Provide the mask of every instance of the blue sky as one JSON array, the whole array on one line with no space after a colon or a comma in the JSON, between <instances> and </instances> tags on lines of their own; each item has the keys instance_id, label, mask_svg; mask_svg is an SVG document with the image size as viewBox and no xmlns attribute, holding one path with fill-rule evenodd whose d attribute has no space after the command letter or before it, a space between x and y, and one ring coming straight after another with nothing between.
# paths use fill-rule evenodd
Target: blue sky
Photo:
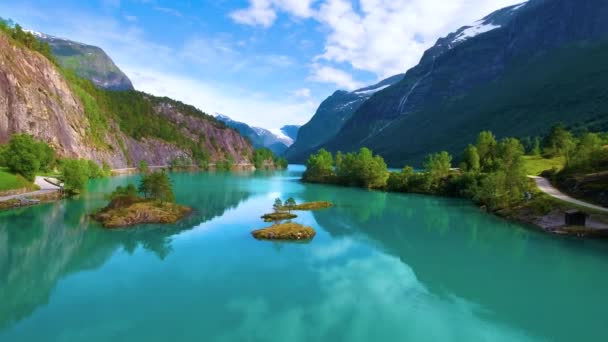
<instances>
[{"instance_id":1,"label":"blue sky","mask_svg":"<svg viewBox=\"0 0 608 342\"><path fill-rule=\"evenodd\" d=\"M57 0L18 1L0 1L0 17L10 18L29 29L102 47L131 79L137 89L157 95L172 97L194 105L209 113L221 113L250 124L271 129L287 124L302 124L308 121L321 101L338 89L352 90L404 71L416 64L424 51L439 38L461 26L470 24L496 9L518 3L524 0L258 0L228 1L99 0L95 1Z\"/></svg>"}]
</instances>

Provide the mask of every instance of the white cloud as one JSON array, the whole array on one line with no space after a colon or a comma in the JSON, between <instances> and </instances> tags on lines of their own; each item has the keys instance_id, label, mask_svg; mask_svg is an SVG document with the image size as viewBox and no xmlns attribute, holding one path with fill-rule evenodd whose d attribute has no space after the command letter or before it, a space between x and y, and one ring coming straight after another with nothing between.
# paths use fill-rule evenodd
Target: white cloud
<instances>
[{"instance_id":1,"label":"white cloud","mask_svg":"<svg viewBox=\"0 0 608 342\"><path fill-rule=\"evenodd\" d=\"M323 83L327 83L334 84L339 87L349 90L352 90L363 87L363 84L354 80L351 74L342 70L330 66L322 65L317 63L313 63L311 69L311 73L307 79L307 80L312 81Z\"/></svg>"},{"instance_id":2,"label":"white cloud","mask_svg":"<svg viewBox=\"0 0 608 342\"><path fill-rule=\"evenodd\" d=\"M311 90L308 88L301 88L293 91L293 95L296 97L305 98L310 98L311 96Z\"/></svg>"},{"instance_id":3,"label":"white cloud","mask_svg":"<svg viewBox=\"0 0 608 342\"><path fill-rule=\"evenodd\" d=\"M264 94L254 93L244 89L238 89L179 75L142 68L138 66L124 66L123 69L132 81L136 89L156 95L167 96L195 106L208 113L221 113L229 116L235 120L245 122L258 127L273 128L287 124L304 124L319 104L309 99L295 99L291 98L279 99L268 98Z\"/></svg>"},{"instance_id":4,"label":"white cloud","mask_svg":"<svg viewBox=\"0 0 608 342\"><path fill-rule=\"evenodd\" d=\"M265 27L271 26L274 22L276 18L276 11L272 8L270 0L251 0L248 8L232 12L230 15L233 20L239 23L253 26L258 25Z\"/></svg>"},{"instance_id":5,"label":"white cloud","mask_svg":"<svg viewBox=\"0 0 608 342\"><path fill-rule=\"evenodd\" d=\"M158 7L154 7L154 10L167 14L178 17L182 17L184 15L179 11L177 10L172 8L164 7L156 6Z\"/></svg>"},{"instance_id":6,"label":"white cloud","mask_svg":"<svg viewBox=\"0 0 608 342\"><path fill-rule=\"evenodd\" d=\"M297 1L250 0L250 8L235 13L247 13L251 16L249 22L236 20L242 24L271 26L280 11L299 18L313 18L323 27L326 33L324 51L315 58L315 63L347 63L354 69L371 72L382 78L403 72L417 64L424 51L433 45L438 38L464 25L469 24L499 8L522 2L523 0L360 0L326 0L320 1L317 9L310 8L313 1L301 1L299 11L284 4ZM265 5L266 16L256 16L256 3ZM312 77L323 81L323 77Z\"/></svg>"},{"instance_id":7,"label":"white cloud","mask_svg":"<svg viewBox=\"0 0 608 342\"><path fill-rule=\"evenodd\" d=\"M282 11L299 18L308 18L314 15L311 5L315 0L250 0L249 7L230 13L230 17L235 21L241 24L256 26L269 27L273 24L277 17L277 12Z\"/></svg>"}]
</instances>

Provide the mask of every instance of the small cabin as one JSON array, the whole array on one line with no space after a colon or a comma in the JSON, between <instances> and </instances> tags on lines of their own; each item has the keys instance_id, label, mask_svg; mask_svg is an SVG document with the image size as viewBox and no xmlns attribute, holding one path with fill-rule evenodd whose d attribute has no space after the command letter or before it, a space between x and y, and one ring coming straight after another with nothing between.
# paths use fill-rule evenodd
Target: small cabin
<instances>
[{"instance_id":1,"label":"small cabin","mask_svg":"<svg viewBox=\"0 0 608 342\"><path fill-rule=\"evenodd\" d=\"M570 210L566 211L565 216L565 224L568 226L586 226L586 220L588 215L586 213L573 209L575 210Z\"/></svg>"}]
</instances>

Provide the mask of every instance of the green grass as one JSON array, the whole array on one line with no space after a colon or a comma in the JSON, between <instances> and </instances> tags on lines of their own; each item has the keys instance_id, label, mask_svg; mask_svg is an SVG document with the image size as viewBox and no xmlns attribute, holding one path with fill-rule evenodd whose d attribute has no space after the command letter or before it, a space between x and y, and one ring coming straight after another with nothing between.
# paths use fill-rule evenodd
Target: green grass
<instances>
[{"instance_id":1,"label":"green grass","mask_svg":"<svg viewBox=\"0 0 608 342\"><path fill-rule=\"evenodd\" d=\"M565 162L565 157L559 157L551 159L546 159L541 157L535 156L524 156L526 173L528 175L536 176L540 175L543 171L550 170L555 167L559 170L563 169Z\"/></svg>"},{"instance_id":2,"label":"green grass","mask_svg":"<svg viewBox=\"0 0 608 342\"><path fill-rule=\"evenodd\" d=\"M0 168L0 191L5 191L18 189L25 188L33 188L34 185L21 176L13 174L9 172L4 168Z\"/></svg>"}]
</instances>

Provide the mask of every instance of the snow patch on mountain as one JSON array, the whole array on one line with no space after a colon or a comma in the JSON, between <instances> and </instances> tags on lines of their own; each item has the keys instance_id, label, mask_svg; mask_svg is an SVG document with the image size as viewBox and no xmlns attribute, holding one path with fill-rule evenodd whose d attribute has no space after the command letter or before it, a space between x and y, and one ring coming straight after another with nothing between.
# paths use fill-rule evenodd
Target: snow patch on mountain
<instances>
[{"instance_id":1,"label":"snow patch on mountain","mask_svg":"<svg viewBox=\"0 0 608 342\"><path fill-rule=\"evenodd\" d=\"M286 135L285 134L281 129L269 129L270 132L275 135L276 138L287 145L287 146L291 146L294 142L293 139Z\"/></svg>"},{"instance_id":2,"label":"snow patch on mountain","mask_svg":"<svg viewBox=\"0 0 608 342\"><path fill-rule=\"evenodd\" d=\"M453 43L457 43L462 42L479 35L496 29L502 27L499 25L495 25L491 23L486 22L482 20L477 22L472 26L465 29L453 40Z\"/></svg>"},{"instance_id":3,"label":"snow patch on mountain","mask_svg":"<svg viewBox=\"0 0 608 342\"><path fill-rule=\"evenodd\" d=\"M377 92L378 92L390 86L390 84L373 89L363 90L355 91L354 94L366 96L370 96Z\"/></svg>"},{"instance_id":4,"label":"snow patch on mountain","mask_svg":"<svg viewBox=\"0 0 608 342\"><path fill-rule=\"evenodd\" d=\"M516 11L520 9L528 4L527 0L526 2L520 4L515 6L516 7L513 7L511 11Z\"/></svg>"}]
</instances>

